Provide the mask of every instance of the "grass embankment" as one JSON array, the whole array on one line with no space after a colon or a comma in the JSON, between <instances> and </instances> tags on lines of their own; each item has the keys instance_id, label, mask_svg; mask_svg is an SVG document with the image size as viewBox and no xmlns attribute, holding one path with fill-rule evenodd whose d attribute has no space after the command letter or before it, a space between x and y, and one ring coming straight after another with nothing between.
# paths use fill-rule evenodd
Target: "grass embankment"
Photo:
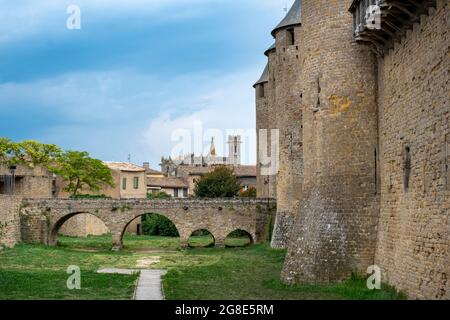
<instances>
[{"instance_id":1,"label":"grass embankment","mask_svg":"<svg viewBox=\"0 0 450 320\"><path fill-rule=\"evenodd\" d=\"M0 251L0 299L130 299L133 293L136 276L114 275L101 275L96 273L97 269L106 267L123 268L165 269L169 271L163 281L166 299L331 299L398 299L403 297L390 288L384 286L382 291L368 291L364 280L354 279L342 284L323 286L287 286L281 283L279 277L286 251L271 249L267 244L236 248L192 248L184 251L178 250L179 240L174 238L125 236L125 250L121 252L110 252L111 236L102 236L83 239L60 237L61 246L53 248L37 245L19 245L15 248ZM68 290L66 286L68 276L66 272L68 265L78 265L81 270L81 290ZM208 244L209 238L199 237L192 240L194 244ZM235 244L246 241L243 239L234 239Z\"/></svg>"}]
</instances>

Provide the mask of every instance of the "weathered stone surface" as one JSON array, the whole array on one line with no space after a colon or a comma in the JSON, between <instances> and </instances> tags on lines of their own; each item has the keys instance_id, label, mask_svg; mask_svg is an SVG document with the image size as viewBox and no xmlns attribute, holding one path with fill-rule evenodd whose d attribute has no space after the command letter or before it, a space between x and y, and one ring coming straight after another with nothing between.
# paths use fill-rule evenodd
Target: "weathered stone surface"
<instances>
[{"instance_id":1,"label":"weathered stone surface","mask_svg":"<svg viewBox=\"0 0 450 320\"><path fill-rule=\"evenodd\" d=\"M287 283L327 282L348 279L353 271L364 275L368 266L375 264L381 267L384 280L407 293L410 298L449 299L450 290L448 278L450 273L449 235L450 231L450 157L449 14L448 1L437 0L437 6L419 18L413 29L406 32L389 53L377 60L367 46L356 44L352 37L352 17L348 10L353 0L302 0L302 25L295 28L295 39L299 51L285 46L288 34L278 30L276 49L268 52L269 61L268 106L257 108L257 112L267 112L269 121L275 115L281 141L280 167L276 182L278 211L272 242L275 248L290 244L282 276ZM297 141L294 129L300 129Z\"/></svg>"},{"instance_id":2,"label":"weathered stone surface","mask_svg":"<svg viewBox=\"0 0 450 320\"><path fill-rule=\"evenodd\" d=\"M21 209L22 223L22 239L26 242L46 243L52 245L56 244L58 232L63 224L71 218L79 214L88 213L93 215L103 221L113 236L113 246L119 250L122 246L122 240L124 233L130 222L144 214L155 213L162 215L170 219L175 225L180 233L181 243L183 247L187 246L188 240L194 231L201 230L208 230L214 237L217 246L223 246L226 238L230 233L238 229L248 232L254 242L259 243L265 241L269 231L266 225L270 222L271 209L274 205L273 200L265 199L255 200L251 199L221 200L116 200L44 200L40 199L34 200L26 199Z\"/></svg>"},{"instance_id":3,"label":"weathered stone surface","mask_svg":"<svg viewBox=\"0 0 450 320\"><path fill-rule=\"evenodd\" d=\"M384 280L406 292L410 297L424 299L450 299L450 217L450 178L450 95L449 70L450 66L449 5L448 1L438 1L438 7L430 11L430 16L423 16L420 22L380 61L378 66L380 147L381 183L381 209L378 230L378 242L375 263L381 267ZM405 188L405 150L408 146L410 150L410 159L409 188Z\"/></svg>"},{"instance_id":4,"label":"weathered stone surface","mask_svg":"<svg viewBox=\"0 0 450 320\"><path fill-rule=\"evenodd\" d=\"M0 249L2 246L9 247L13 247L16 243L20 241L20 223L19 214L22 198L18 196L12 196L0 195Z\"/></svg>"}]
</instances>

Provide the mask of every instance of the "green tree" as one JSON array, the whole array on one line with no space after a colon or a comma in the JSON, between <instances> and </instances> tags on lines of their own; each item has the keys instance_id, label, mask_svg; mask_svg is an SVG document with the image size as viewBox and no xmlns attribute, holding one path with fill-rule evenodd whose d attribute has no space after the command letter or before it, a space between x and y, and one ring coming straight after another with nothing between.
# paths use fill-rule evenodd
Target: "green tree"
<instances>
[{"instance_id":1,"label":"green tree","mask_svg":"<svg viewBox=\"0 0 450 320\"><path fill-rule=\"evenodd\" d=\"M226 198L235 197L239 195L240 188L240 184L237 178L234 174L233 170L225 166L219 166L213 171L204 175L196 184L194 191L195 197L206 198Z\"/></svg>"},{"instance_id":2,"label":"green tree","mask_svg":"<svg viewBox=\"0 0 450 320\"><path fill-rule=\"evenodd\" d=\"M147 214L142 217L142 230L145 235L157 236L178 237L179 235L178 231L175 225L167 218L163 216L156 214Z\"/></svg>"},{"instance_id":3,"label":"green tree","mask_svg":"<svg viewBox=\"0 0 450 320\"><path fill-rule=\"evenodd\" d=\"M10 165L14 164L18 164L19 158L22 158L20 146L16 143L7 138L0 138L0 164Z\"/></svg>"},{"instance_id":4,"label":"green tree","mask_svg":"<svg viewBox=\"0 0 450 320\"><path fill-rule=\"evenodd\" d=\"M60 148L53 144L44 144L37 141L27 140L22 142L18 143L18 147L20 148L21 152L19 152L19 162L27 164L34 168L37 165L41 165L52 171L53 171L56 164L56 160L60 157L62 152Z\"/></svg>"},{"instance_id":5,"label":"green tree","mask_svg":"<svg viewBox=\"0 0 450 320\"><path fill-rule=\"evenodd\" d=\"M86 187L91 191L99 191L102 186L114 186L114 182L112 176L111 171L102 161L91 158L87 152L71 151L65 151L58 158L56 172L67 184L67 186L64 190L70 193L72 197L76 197L82 188Z\"/></svg>"}]
</instances>

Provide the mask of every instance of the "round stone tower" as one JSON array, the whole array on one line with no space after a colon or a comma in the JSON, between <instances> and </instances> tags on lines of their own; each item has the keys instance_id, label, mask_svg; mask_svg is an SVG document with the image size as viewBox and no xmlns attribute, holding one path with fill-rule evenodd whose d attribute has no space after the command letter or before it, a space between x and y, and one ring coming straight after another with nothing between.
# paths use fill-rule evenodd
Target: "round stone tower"
<instances>
[{"instance_id":1,"label":"round stone tower","mask_svg":"<svg viewBox=\"0 0 450 320\"><path fill-rule=\"evenodd\" d=\"M301 14L302 18L301 39L301 84L303 116L304 169L301 207L293 230L282 277L287 283L323 283L348 279L353 272L365 273L368 267L373 264L378 213L377 178L377 127L376 92L376 61L369 49L356 44L352 37L352 16L348 11L352 0L303 0Z\"/></svg>"},{"instance_id":2,"label":"round stone tower","mask_svg":"<svg viewBox=\"0 0 450 320\"><path fill-rule=\"evenodd\" d=\"M272 246L276 248L286 248L295 216L299 209L299 202L302 192L303 169L302 152L302 111L301 104L302 92L300 88L300 64L301 60L300 53L301 40L300 36L301 24L301 0L296 0L286 16L272 32L275 39L275 50L274 55L275 61L271 64L269 55L269 65L274 71L274 107L276 114L276 127L279 131L279 158L276 194L277 202L277 212L272 241Z\"/></svg>"},{"instance_id":3,"label":"round stone tower","mask_svg":"<svg viewBox=\"0 0 450 320\"><path fill-rule=\"evenodd\" d=\"M254 85L256 93L256 119L257 141L258 150L257 155L257 196L260 198L269 198L269 175L266 174L266 169L269 158L269 147L267 142L265 145L263 140L268 140L269 116L269 90L268 86L269 78L269 66L267 64L259 80ZM265 130L266 133L265 138L261 130Z\"/></svg>"},{"instance_id":4,"label":"round stone tower","mask_svg":"<svg viewBox=\"0 0 450 320\"><path fill-rule=\"evenodd\" d=\"M276 81L275 77L276 63L276 48L275 43L263 53L268 57L268 127L268 140L269 152L268 154L271 159L269 177L268 176L269 186L269 190L268 192L269 198L276 198L277 194L277 180L278 168L277 163L274 163L273 159L278 159L278 154L279 150L278 148L276 131L277 127L277 121L276 117L277 113L275 101L276 101L275 91Z\"/></svg>"}]
</instances>

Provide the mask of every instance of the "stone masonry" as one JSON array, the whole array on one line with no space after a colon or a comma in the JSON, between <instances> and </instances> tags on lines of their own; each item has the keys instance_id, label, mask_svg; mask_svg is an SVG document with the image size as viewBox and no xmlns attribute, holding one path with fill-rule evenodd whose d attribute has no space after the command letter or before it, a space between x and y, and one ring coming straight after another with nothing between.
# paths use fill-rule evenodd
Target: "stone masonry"
<instances>
[{"instance_id":1,"label":"stone masonry","mask_svg":"<svg viewBox=\"0 0 450 320\"><path fill-rule=\"evenodd\" d=\"M18 196L12 196L0 195L0 247L13 247L16 243L20 242L20 222L19 215L20 207L22 202L22 198Z\"/></svg>"},{"instance_id":2,"label":"stone masonry","mask_svg":"<svg viewBox=\"0 0 450 320\"><path fill-rule=\"evenodd\" d=\"M407 27L409 18L412 26L393 34L386 51L380 50L380 38L354 37L362 29L349 11L366 5L370 1L348 0L296 0L287 18L297 9L301 15L294 29L294 43L290 25L275 29L276 46L265 52L268 57L267 106L257 102L257 128L271 127L269 119L276 117L280 135L280 166L276 183L278 210L272 245L279 248L288 243L288 252L281 278L288 283L325 283L347 280L353 272L365 276L368 266L377 265L381 268L383 280L406 293L410 298L427 299L450 299L450 258L449 249L450 217L450 98L449 73L450 63L449 30L450 23L448 1L440 0L424 2L408 1L408 11L418 7L418 19L392 7L393 0L380 0L383 10L391 10ZM265 118L259 112L269 114ZM296 129L300 132L296 140Z\"/></svg>"},{"instance_id":3,"label":"stone masonry","mask_svg":"<svg viewBox=\"0 0 450 320\"><path fill-rule=\"evenodd\" d=\"M260 243L266 240L269 233L268 225L271 219L271 212L274 205L273 200L265 199L255 200L251 199L221 200L140 200L63 200L59 199L51 200L37 200L27 199L23 202L21 211L22 223L22 238L24 242L37 243L45 243L51 245L56 245L58 232L63 224L71 218L79 214L88 213L95 216L103 221L112 234L114 248L121 249L123 245L122 239L125 231L130 223L138 217L148 213L157 213L170 219L178 229L180 236L181 246L186 248L189 238L193 232L200 230L208 230L214 237L216 246L223 246L226 238L230 233L236 230L242 230L247 232L255 243Z\"/></svg>"}]
</instances>

